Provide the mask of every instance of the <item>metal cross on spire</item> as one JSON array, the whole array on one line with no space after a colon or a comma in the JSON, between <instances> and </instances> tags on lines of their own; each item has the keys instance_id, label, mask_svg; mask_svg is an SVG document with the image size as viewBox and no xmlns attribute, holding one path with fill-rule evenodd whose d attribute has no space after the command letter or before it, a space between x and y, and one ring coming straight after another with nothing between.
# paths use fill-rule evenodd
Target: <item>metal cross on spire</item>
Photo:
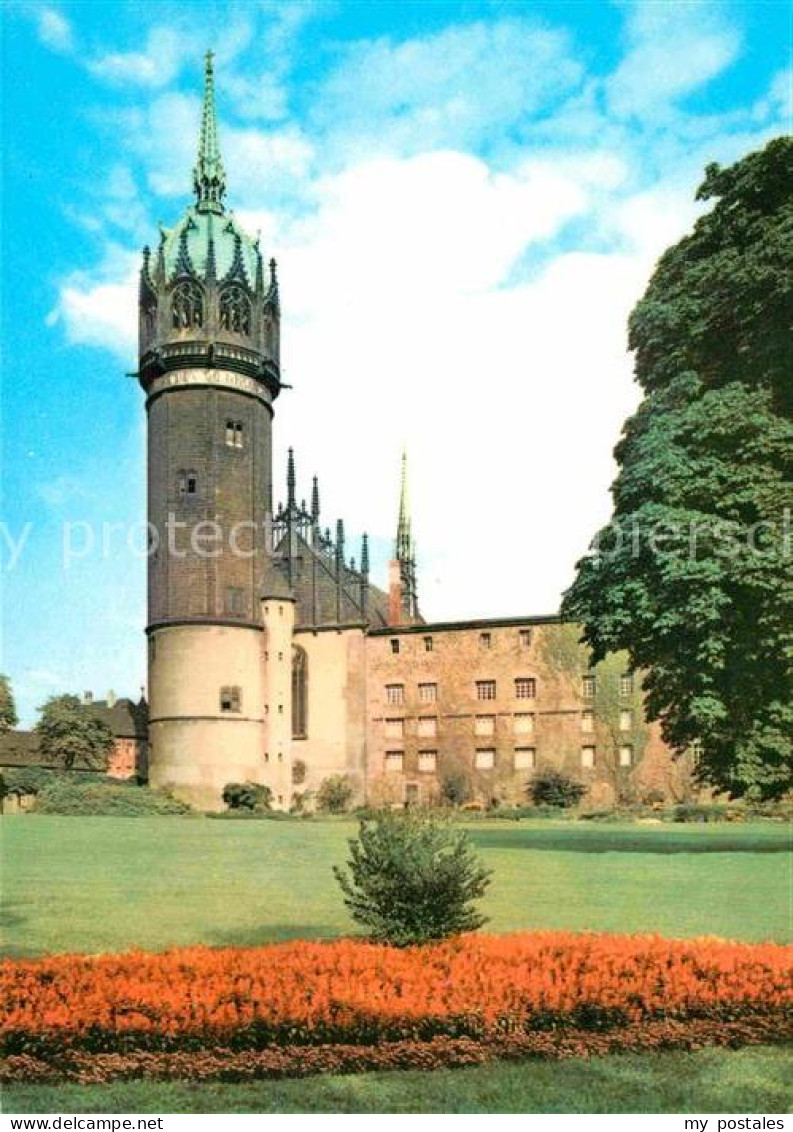
<instances>
[{"instance_id":1,"label":"metal cross on spire","mask_svg":"<svg viewBox=\"0 0 793 1132\"><path fill-rule=\"evenodd\" d=\"M197 161L194 170L194 189L196 194L198 211L223 213L222 199L226 191L226 176L219 149L217 123L215 105L213 52L208 50L205 57L205 86Z\"/></svg>"}]
</instances>

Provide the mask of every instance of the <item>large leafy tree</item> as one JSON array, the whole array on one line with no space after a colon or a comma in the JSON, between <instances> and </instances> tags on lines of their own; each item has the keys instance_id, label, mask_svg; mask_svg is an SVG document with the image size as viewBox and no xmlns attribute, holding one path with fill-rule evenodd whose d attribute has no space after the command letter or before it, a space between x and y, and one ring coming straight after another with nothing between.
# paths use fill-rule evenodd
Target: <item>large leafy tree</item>
<instances>
[{"instance_id":1,"label":"large leafy tree","mask_svg":"<svg viewBox=\"0 0 793 1132\"><path fill-rule=\"evenodd\" d=\"M584 622L584 637L598 660L615 649L627 649L635 667L644 671L649 717L661 719L665 738L679 752L697 744L701 778L735 795L776 798L793 786L793 310L793 138L779 138L730 167L709 166L697 198L715 202L689 235L663 255L645 294L631 315L629 341L645 400L627 423L615 453L620 471L613 487L614 513L611 525L597 536L562 604L565 615Z\"/></svg>"},{"instance_id":2,"label":"large leafy tree","mask_svg":"<svg viewBox=\"0 0 793 1132\"><path fill-rule=\"evenodd\" d=\"M113 732L104 722L91 713L90 707L82 705L75 695L52 696L41 708L41 716L36 728L39 736L41 754L68 771L78 766L88 769L104 770L114 742Z\"/></svg>"},{"instance_id":3,"label":"large leafy tree","mask_svg":"<svg viewBox=\"0 0 793 1132\"><path fill-rule=\"evenodd\" d=\"M9 679L6 675L0 673L0 733L7 731L17 725L18 719L13 693Z\"/></svg>"}]
</instances>

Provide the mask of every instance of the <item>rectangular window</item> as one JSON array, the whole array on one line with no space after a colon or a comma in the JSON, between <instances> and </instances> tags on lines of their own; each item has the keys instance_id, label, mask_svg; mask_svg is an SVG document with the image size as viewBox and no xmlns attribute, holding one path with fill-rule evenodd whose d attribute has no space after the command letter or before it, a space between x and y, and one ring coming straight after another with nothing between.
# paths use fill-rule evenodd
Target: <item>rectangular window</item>
<instances>
[{"instance_id":1,"label":"rectangular window","mask_svg":"<svg viewBox=\"0 0 793 1132\"><path fill-rule=\"evenodd\" d=\"M619 750L619 765L622 767L629 767L633 765L633 747L629 745L622 745Z\"/></svg>"},{"instance_id":2,"label":"rectangular window","mask_svg":"<svg viewBox=\"0 0 793 1132\"><path fill-rule=\"evenodd\" d=\"M421 683L418 685L420 702L425 703L433 703L437 701L437 683Z\"/></svg>"},{"instance_id":3,"label":"rectangular window","mask_svg":"<svg viewBox=\"0 0 793 1132\"><path fill-rule=\"evenodd\" d=\"M581 713L581 731L587 733L592 733L594 730L594 713L590 710L586 710Z\"/></svg>"},{"instance_id":4,"label":"rectangular window","mask_svg":"<svg viewBox=\"0 0 793 1132\"><path fill-rule=\"evenodd\" d=\"M535 698L536 692L536 680L533 678L524 678L515 678L515 697L521 699L531 699Z\"/></svg>"},{"instance_id":5,"label":"rectangular window","mask_svg":"<svg viewBox=\"0 0 793 1132\"><path fill-rule=\"evenodd\" d=\"M402 738L404 734L404 720L401 718L389 718L385 720L385 736L388 738Z\"/></svg>"},{"instance_id":6,"label":"rectangular window","mask_svg":"<svg viewBox=\"0 0 793 1132\"><path fill-rule=\"evenodd\" d=\"M390 645L392 654L399 654L400 650L400 640L395 638L390 640Z\"/></svg>"},{"instance_id":7,"label":"rectangular window","mask_svg":"<svg viewBox=\"0 0 793 1132\"><path fill-rule=\"evenodd\" d=\"M437 734L437 721L436 717L420 717L418 720L417 733L420 738L434 738Z\"/></svg>"},{"instance_id":8,"label":"rectangular window","mask_svg":"<svg viewBox=\"0 0 793 1132\"><path fill-rule=\"evenodd\" d=\"M224 713L239 713L241 710L241 690L239 686L229 686L221 688L220 699L220 710Z\"/></svg>"},{"instance_id":9,"label":"rectangular window","mask_svg":"<svg viewBox=\"0 0 793 1132\"><path fill-rule=\"evenodd\" d=\"M594 697L596 688L596 678L593 676L584 676L582 679L582 696L586 699L591 699Z\"/></svg>"},{"instance_id":10,"label":"rectangular window","mask_svg":"<svg viewBox=\"0 0 793 1132\"><path fill-rule=\"evenodd\" d=\"M620 689L621 695L625 697L633 694L634 688L634 683L633 674L627 673L620 678Z\"/></svg>"},{"instance_id":11,"label":"rectangular window","mask_svg":"<svg viewBox=\"0 0 793 1132\"><path fill-rule=\"evenodd\" d=\"M495 749L478 749L475 753L475 765L476 769L483 770L493 769L495 765Z\"/></svg>"},{"instance_id":12,"label":"rectangular window","mask_svg":"<svg viewBox=\"0 0 793 1132\"><path fill-rule=\"evenodd\" d=\"M479 638L481 648L490 649L492 642L492 637L490 632L481 632Z\"/></svg>"},{"instance_id":13,"label":"rectangular window","mask_svg":"<svg viewBox=\"0 0 793 1132\"><path fill-rule=\"evenodd\" d=\"M625 732L630 732L633 728L633 712L629 710L621 710L619 720L620 731Z\"/></svg>"},{"instance_id":14,"label":"rectangular window","mask_svg":"<svg viewBox=\"0 0 793 1132\"><path fill-rule=\"evenodd\" d=\"M495 734L495 716L489 715L477 715L475 718L475 735L491 735Z\"/></svg>"},{"instance_id":15,"label":"rectangular window","mask_svg":"<svg viewBox=\"0 0 793 1132\"><path fill-rule=\"evenodd\" d=\"M241 615L245 613L244 604L244 592L242 588L238 587L227 587L226 592L226 612L230 614Z\"/></svg>"},{"instance_id":16,"label":"rectangular window","mask_svg":"<svg viewBox=\"0 0 793 1132\"><path fill-rule=\"evenodd\" d=\"M227 421L225 437L227 446L241 449L243 446L243 426L241 422L237 421Z\"/></svg>"},{"instance_id":17,"label":"rectangular window","mask_svg":"<svg viewBox=\"0 0 793 1132\"><path fill-rule=\"evenodd\" d=\"M521 629L519 632L519 640L521 648L527 649L531 646L532 640L532 629Z\"/></svg>"},{"instance_id":18,"label":"rectangular window","mask_svg":"<svg viewBox=\"0 0 793 1132\"><path fill-rule=\"evenodd\" d=\"M581 767L589 769L595 766L596 747L587 745L581 748Z\"/></svg>"},{"instance_id":19,"label":"rectangular window","mask_svg":"<svg viewBox=\"0 0 793 1132\"><path fill-rule=\"evenodd\" d=\"M424 639L424 643L425 651L429 652L433 651L433 638L430 636L425 636Z\"/></svg>"},{"instance_id":20,"label":"rectangular window","mask_svg":"<svg viewBox=\"0 0 793 1132\"><path fill-rule=\"evenodd\" d=\"M404 701L404 684L392 684L386 686L386 699L388 703L395 704L402 704Z\"/></svg>"},{"instance_id":21,"label":"rectangular window","mask_svg":"<svg viewBox=\"0 0 793 1132\"><path fill-rule=\"evenodd\" d=\"M481 681L476 681L476 694L478 700L494 700L496 697L496 680L483 680Z\"/></svg>"},{"instance_id":22,"label":"rectangular window","mask_svg":"<svg viewBox=\"0 0 793 1132\"><path fill-rule=\"evenodd\" d=\"M534 748L523 747L521 748L515 748L514 755L514 768L517 770L534 769L536 764L536 753Z\"/></svg>"},{"instance_id":23,"label":"rectangular window","mask_svg":"<svg viewBox=\"0 0 793 1132\"><path fill-rule=\"evenodd\" d=\"M514 732L517 734L530 734L534 732L535 718L533 714L527 713L518 713L513 716L514 722Z\"/></svg>"},{"instance_id":24,"label":"rectangular window","mask_svg":"<svg viewBox=\"0 0 793 1132\"><path fill-rule=\"evenodd\" d=\"M431 751L419 751L418 758L418 771L426 773L435 773L437 765L437 752L433 750Z\"/></svg>"},{"instance_id":25,"label":"rectangular window","mask_svg":"<svg viewBox=\"0 0 793 1132\"><path fill-rule=\"evenodd\" d=\"M401 751L388 751L385 755L385 771L391 773L403 771L404 759L404 753Z\"/></svg>"}]
</instances>

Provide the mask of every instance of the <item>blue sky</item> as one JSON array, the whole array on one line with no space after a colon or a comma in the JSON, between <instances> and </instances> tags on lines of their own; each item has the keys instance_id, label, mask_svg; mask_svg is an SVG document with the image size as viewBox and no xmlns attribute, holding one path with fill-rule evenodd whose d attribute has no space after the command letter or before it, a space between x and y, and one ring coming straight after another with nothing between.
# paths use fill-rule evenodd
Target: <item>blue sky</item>
<instances>
[{"instance_id":1,"label":"blue sky","mask_svg":"<svg viewBox=\"0 0 793 1132\"><path fill-rule=\"evenodd\" d=\"M705 162L733 160L791 127L791 5L787 2L351 3L7 3L4 10L3 505L3 658L27 721L48 693L66 690L137 694L144 672L145 562L135 551L145 513L142 398L128 371L135 370L135 277L141 248L189 202L204 50L215 49L220 123L231 207L279 261L284 309L283 362L293 392L282 395L276 415L276 475L292 443L305 492L318 471L327 520L373 536L376 571L383 575L394 521L400 447L409 447L424 612L434 618L551 612L597 525L608 516L613 444L638 399L624 340L625 320L662 249L685 232L698 212L692 200ZM71 561L64 560L64 524L71 524Z\"/></svg>"}]
</instances>

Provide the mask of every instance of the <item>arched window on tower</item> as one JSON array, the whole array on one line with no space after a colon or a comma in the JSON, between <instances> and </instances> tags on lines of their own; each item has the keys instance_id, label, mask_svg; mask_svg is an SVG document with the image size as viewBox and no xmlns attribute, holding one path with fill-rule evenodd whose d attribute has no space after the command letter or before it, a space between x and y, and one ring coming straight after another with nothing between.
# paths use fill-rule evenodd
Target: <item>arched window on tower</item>
<instances>
[{"instance_id":1,"label":"arched window on tower","mask_svg":"<svg viewBox=\"0 0 793 1132\"><path fill-rule=\"evenodd\" d=\"M203 294L198 285L188 281L183 281L177 285L173 293L172 302L172 324L174 329L202 328L203 324Z\"/></svg>"},{"instance_id":2,"label":"arched window on tower","mask_svg":"<svg viewBox=\"0 0 793 1132\"><path fill-rule=\"evenodd\" d=\"M220 329L249 336L251 327L251 307L250 302L243 288L238 285L232 285L223 289L220 298Z\"/></svg>"},{"instance_id":3,"label":"arched window on tower","mask_svg":"<svg viewBox=\"0 0 793 1132\"><path fill-rule=\"evenodd\" d=\"M308 697L308 667L307 654L301 646L294 646L292 657L292 734L293 738L307 738Z\"/></svg>"}]
</instances>

